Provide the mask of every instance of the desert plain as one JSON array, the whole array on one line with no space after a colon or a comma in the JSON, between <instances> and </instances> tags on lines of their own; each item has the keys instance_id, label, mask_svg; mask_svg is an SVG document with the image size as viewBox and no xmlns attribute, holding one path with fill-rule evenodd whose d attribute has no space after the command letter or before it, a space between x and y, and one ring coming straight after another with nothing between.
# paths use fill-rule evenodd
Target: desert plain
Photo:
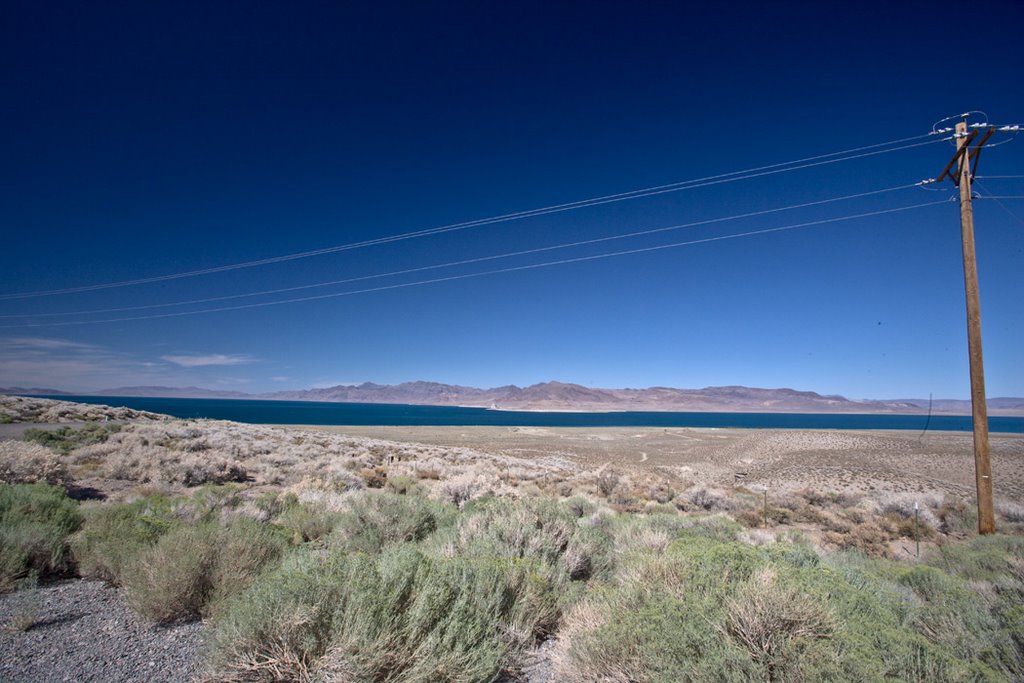
<instances>
[{"instance_id":1,"label":"desert plain","mask_svg":"<svg viewBox=\"0 0 1024 683\"><path fill-rule=\"evenodd\" d=\"M300 429L384 440L399 443L465 448L528 461L558 457L587 470L613 469L644 477L663 477L675 483L726 488L740 486L753 489L785 492L806 488L881 497L887 494L911 494L972 496L975 488L973 442L971 433L891 431L680 428L605 428L342 426L305 426ZM992 433L990 439L995 497L1009 502L1024 503L1024 435Z\"/></svg>"}]
</instances>

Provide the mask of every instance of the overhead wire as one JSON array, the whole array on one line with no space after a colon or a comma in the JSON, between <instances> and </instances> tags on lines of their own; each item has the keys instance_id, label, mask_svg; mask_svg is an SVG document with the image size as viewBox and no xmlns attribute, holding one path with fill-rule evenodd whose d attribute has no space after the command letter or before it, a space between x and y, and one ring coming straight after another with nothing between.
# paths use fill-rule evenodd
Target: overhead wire
<instances>
[{"instance_id":1,"label":"overhead wire","mask_svg":"<svg viewBox=\"0 0 1024 683\"><path fill-rule=\"evenodd\" d=\"M122 307L61 312L17 314L3 314L0 318L25 318L58 317L112 313L191 305L289 292L394 276L532 254L654 234L760 216L872 196L917 187L920 183L913 183L780 207L684 223L529 249L407 269L336 280L244 293L173 302Z\"/></svg>"},{"instance_id":2,"label":"overhead wire","mask_svg":"<svg viewBox=\"0 0 1024 683\"><path fill-rule=\"evenodd\" d=\"M98 324L177 317L249 309L342 297L439 283L498 274L536 269L655 251L792 230L796 229L905 211L948 203L948 199L845 216L835 217L776 227L660 245L581 256L545 262L515 266L472 273L459 274L425 280L384 285L378 287L272 301L196 310L165 313L142 316L133 316L87 321L72 321L7 325L0 325L0 329L35 327L56 327Z\"/></svg>"},{"instance_id":3,"label":"overhead wire","mask_svg":"<svg viewBox=\"0 0 1024 683\"><path fill-rule=\"evenodd\" d=\"M427 229L307 251L226 265L121 281L57 289L0 294L0 301L79 293L160 282L261 266L433 235L498 223L517 220L679 191L687 190L793 171L924 146L951 139L950 137L935 138L932 133L920 135L759 167L582 200L435 227ZM925 137L933 138L922 142L910 143Z\"/></svg>"},{"instance_id":4,"label":"overhead wire","mask_svg":"<svg viewBox=\"0 0 1024 683\"><path fill-rule=\"evenodd\" d=\"M1001 209L1015 220L1023 225L1024 225L1024 219L1019 216L1003 203L999 197L988 195L981 195L980 198L987 199L992 199L999 205ZM975 179L974 185L986 192L989 190Z\"/></svg>"}]
</instances>

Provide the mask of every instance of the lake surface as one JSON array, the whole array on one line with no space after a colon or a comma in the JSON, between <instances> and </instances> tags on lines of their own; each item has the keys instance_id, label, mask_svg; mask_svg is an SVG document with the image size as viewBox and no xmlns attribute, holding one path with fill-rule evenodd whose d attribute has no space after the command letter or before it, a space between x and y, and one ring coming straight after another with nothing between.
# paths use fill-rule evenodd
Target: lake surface
<instances>
[{"instance_id":1,"label":"lake surface","mask_svg":"<svg viewBox=\"0 0 1024 683\"><path fill-rule=\"evenodd\" d=\"M950 431L972 431L971 416L932 415L930 420L924 415L667 412L621 412L603 413L502 411L474 408L410 405L257 400L74 396L48 396L54 399L125 407L187 418L206 418L263 424L346 425L379 426L524 426L547 427L689 427L807 429L872 429L925 430ZM1024 433L1024 417L989 417L989 427L992 432Z\"/></svg>"}]
</instances>

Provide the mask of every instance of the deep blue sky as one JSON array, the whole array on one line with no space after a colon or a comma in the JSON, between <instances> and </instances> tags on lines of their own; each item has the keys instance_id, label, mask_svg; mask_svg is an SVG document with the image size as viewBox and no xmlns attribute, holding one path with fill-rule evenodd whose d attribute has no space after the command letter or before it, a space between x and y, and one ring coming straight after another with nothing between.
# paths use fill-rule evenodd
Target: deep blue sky
<instances>
[{"instance_id":1,"label":"deep blue sky","mask_svg":"<svg viewBox=\"0 0 1024 683\"><path fill-rule=\"evenodd\" d=\"M937 118L981 108L995 124L1023 122L1024 3L995 1L976 11L961 3L734 4L687 7L685 3L4 3L0 16L0 225L0 294L99 284L260 259L796 159L927 133ZM181 317L62 326L32 325L189 310L185 308L54 318L33 315L189 300L362 276L765 209L903 185L936 175L953 153L947 142L842 163L261 267L140 286L1 302L0 332L0 385L38 385L81 390L132 384L189 385L256 391L370 381L389 383L420 379L484 386L558 380L602 386L788 386L856 397L967 397L968 385L958 213L955 203L810 228L592 261L293 304ZM1024 396L1024 219L1024 201L975 202L988 394ZM315 295L753 230L932 201L949 196L915 188L808 209L592 246L300 292ZM1024 139L986 152L979 175L1024 175ZM1024 195L1024 179L980 181L989 194Z\"/></svg>"}]
</instances>

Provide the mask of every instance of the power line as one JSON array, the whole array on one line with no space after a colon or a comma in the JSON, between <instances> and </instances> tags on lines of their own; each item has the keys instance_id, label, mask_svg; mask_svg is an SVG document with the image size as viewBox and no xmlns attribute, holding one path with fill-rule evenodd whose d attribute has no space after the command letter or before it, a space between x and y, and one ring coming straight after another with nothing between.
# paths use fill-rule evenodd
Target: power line
<instances>
[{"instance_id":1,"label":"power line","mask_svg":"<svg viewBox=\"0 0 1024 683\"><path fill-rule=\"evenodd\" d=\"M488 261L611 241L754 217L882 194L917 187L919 183L914 183L781 207L698 221L548 246L413 268L370 275L254 292L156 304L65 312L0 315L0 318L55 317L123 312L191 305L274 294L349 283Z\"/></svg>"},{"instance_id":2,"label":"power line","mask_svg":"<svg viewBox=\"0 0 1024 683\"><path fill-rule=\"evenodd\" d=\"M1018 222L1024 225L1024 219L1019 216L1010 209L998 198L990 196L984 196L981 198L990 198L995 200L1002 210ZM981 183L976 181L975 185L988 193L988 190Z\"/></svg>"},{"instance_id":3,"label":"power line","mask_svg":"<svg viewBox=\"0 0 1024 683\"><path fill-rule=\"evenodd\" d=\"M217 273L272 264L433 235L487 225L573 210L667 193L698 188L803 169L924 146L952 139L951 137L937 138L910 144L900 144L925 137L932 137L931 133L881 143L738 171L641 189L541 208L511 213L385 237L245 262L144 278L60 289L17 293L0 294L0 300L20 299L69 294L138 285Z\"/></svg>"},{"instance_id":4,"label":"power line","mask_svg":"<svg viewBox=\"0 0 1024 683\"><path fill-rule=\"evenodd\" d=\"M976 179L1020 179L1024 178L1024 175L987 175L983 176L976 176Z\"/></svg>"},{"instance_id":5,"label":"power line","mask_svg":"<svg viewBox=\"0 0 1024 683\"><path fill-rule=\"evenodd\" d=\"M96 324L165 318L231 311L319 300L432 284L490 275L522 271L667 249L792 230L801 228L905 211L948 203L947 199L847 216L842 216L771 228L660 245L557 260L478 272L454 275L431 279L364 289L288 299L198 310L116 318L88 321L2 325L0 329L35 327L51 327Z\"/></svg>"}]
</instances>

